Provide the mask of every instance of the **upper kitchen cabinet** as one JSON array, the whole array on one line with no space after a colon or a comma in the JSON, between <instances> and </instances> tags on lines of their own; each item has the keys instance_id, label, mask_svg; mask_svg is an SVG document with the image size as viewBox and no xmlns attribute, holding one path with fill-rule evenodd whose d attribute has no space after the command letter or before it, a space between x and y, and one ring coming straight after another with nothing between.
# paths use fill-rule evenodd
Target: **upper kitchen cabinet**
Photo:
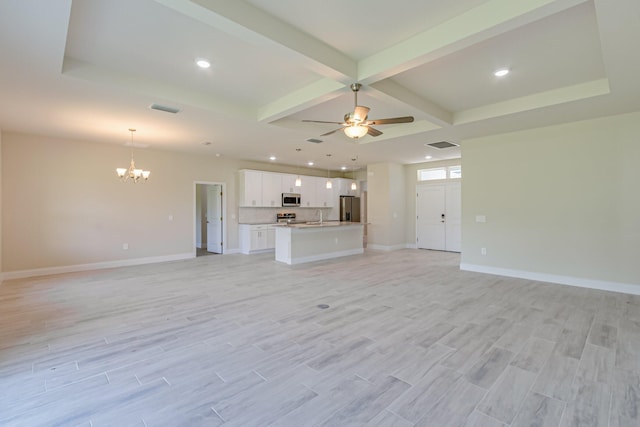
<instances>
[{"instance_id":1,"label":"upper kitchen cabinet","mask_svg":"<svg viewBox=\"0 0 640 427\"><path fill-rule=\"evenodd\" d=\"M336 187L338 191L338 196L342 195L347 196L359 196L360 191L358 187L355 191L351 188L353 183L357 182L354 180L342 178L336 178L337 183Z\"/></svg>"},{"instance_id":2,"label":"upper kitchen cabinet","mask_svg":"<svg viewBox=\"0 0 640 427\"><path fill-rule=\"evenodd\" d=\"M332 184L332 188L330 189L326 188L327 182L327 178L322 178L316 180L316 203L318 207L334 207L334 197L336 184L333 179L331 180Z\"/></svg>"},{"instance_id":3,"label":"upper kitchen cabinet","mask_svg":"<svg viewBox=\"0 0 640 427\"><path fill-rule=\"evenodd\" d=\"M263 181L262 172L250 170L239 170L239 207L259 207L263 206L263 201L262 197L263 191Z\"/></svg>"},{"instance_id":4,"label":"upper kitchen cabinet","mask_svg":"<svg viewBox=\"0 0 640 427\"><path fill-rule=\"evenodd\" d=\"M282 199L282 193L299 193L301 197L301 207L316 208L329 208L338 206L339 195L357 195L350 188L352 180L340 178L332 178L332 189L326 189L327 178L311 176L258 171L254 170L239 170L239 207L281 207ZM295 186L295 180L300 177L302 184L299 188Z\"/></svg>"},{"instance_id":5,"label":"upper kitchen cabinet","mask_svg":"<svg viewBox=\"0 0 640 427\"><path fill-rule=\"evenodd\" d=\"M280 207L282 202L281 196L283 192L283 174L267 172L262 172L262 205L268 207Z\"/></svg>"},{"instance_id":6,"label":"upper kitchen cabinet","mask_svg":"<svg viewBox=\"0 0 640 427\"><path fill-rule=\"evenodd\" d=\"M318 178L310 176L301 177L302 181L302 186L298 188L301 195L301 207L318 207L317 196Z\"/></svg>"},{"instance_id":7,"label":"upper kitchen cabinet","mask_svg":"<svg viewBox=\"0 0 640 427\"><path fill-rule=\"evenodd\" d=\"M295 187L295 181L297 177L297 175L285 174L281 174L282 186L282 193L299 193L300 191L300 187Z\"/></svg>"}]
</instances>

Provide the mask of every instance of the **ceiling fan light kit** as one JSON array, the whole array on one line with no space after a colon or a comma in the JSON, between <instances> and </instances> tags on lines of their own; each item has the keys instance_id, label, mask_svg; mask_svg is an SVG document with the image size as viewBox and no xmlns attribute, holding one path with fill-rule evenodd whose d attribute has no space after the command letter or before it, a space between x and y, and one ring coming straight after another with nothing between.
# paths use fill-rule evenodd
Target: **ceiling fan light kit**
<instances>
[{"instance_id":1,"label":"ceiling fan light kit","mask_svg":"<svg viewBox=\"0 0 640 427\"><path fill-rule=\"evenodd\" d=\"M409 123L414 121L413 117L409 116L372 120L367 120L368 117L369 107L358 105L357 94L362 86L360 83L353 83L350 87L354 95L354 111L344 115L344 122L339 122L308 120L303 120L303 122L324 123L329 123L343 126L323 134L321 136L331 135L339 130L343 130L344 134L351 139L358 139L363 137L367 134L374 137L381 135L383 133L371 125L381 125L390 124Z\"/></svg>"},{"instance_id":2,"label":"ceiling fan light kit","mask_svg":"<svg viewBox=\"0 0 640 427\"><path fill-rule=\"evenodd\" d=\"M368 132L368 127L357 124L353 124L355 125L348 126L344 128L344 132L346 136L353 139L357 139L362 137L366 135Z\"/></svg>"}]
</instances>

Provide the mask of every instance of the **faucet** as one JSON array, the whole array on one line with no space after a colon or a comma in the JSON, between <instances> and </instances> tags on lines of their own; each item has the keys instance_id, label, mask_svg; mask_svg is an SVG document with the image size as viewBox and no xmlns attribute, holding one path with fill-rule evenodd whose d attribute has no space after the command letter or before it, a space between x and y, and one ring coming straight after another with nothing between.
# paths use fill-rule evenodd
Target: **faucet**
<instances>
[{"instance_id":1,"label":"faucet","mask_svg":"<svg viewBox=\"0 0 640 427\"><path fill-rule=\"evenodd\" d=\"M318 209L320 219L319 221L321 225L323 222L323 214L321 209Z\"/></svg>"}]
</instances>

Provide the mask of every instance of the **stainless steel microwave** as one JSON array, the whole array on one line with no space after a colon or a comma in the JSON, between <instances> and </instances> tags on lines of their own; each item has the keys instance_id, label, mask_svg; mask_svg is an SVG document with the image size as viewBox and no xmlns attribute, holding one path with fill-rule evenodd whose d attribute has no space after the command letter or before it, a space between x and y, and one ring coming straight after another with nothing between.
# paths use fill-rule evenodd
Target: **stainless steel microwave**
<instances>
[{"instance_id":1,"label":"stainless steel microwave","mask_svg":"<svg viewBox=\"0 0 640 427\"><path fill-rule=\"evenodd\" d=\"M297 193L282 193L282 207L299 207L301 204L301 195Z\"/></svg>"}]
</instances>

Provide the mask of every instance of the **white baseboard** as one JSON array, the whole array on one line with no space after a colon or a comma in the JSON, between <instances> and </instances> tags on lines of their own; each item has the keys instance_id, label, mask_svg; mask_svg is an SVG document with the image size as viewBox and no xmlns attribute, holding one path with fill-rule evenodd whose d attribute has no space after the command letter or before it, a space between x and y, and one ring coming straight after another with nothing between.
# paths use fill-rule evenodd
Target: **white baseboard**
<instances>
[{"instance_id":1,"label":"white baseboard","mask_svg":"<svg viewBox=\"0 0 640 427\"><path fill-rule=\"evenodd\" d=\"M195 252L176 254L172 255L132 259L83 264L25 270L5 272L1 275L1 280L8 280L67 273L94 270L130 266L147 264L181 260L190 259L195 257Z\"/></svg>"},{"instance_id":2,"label":"white baseboard","mask_svg":"<svg viewBox=\"0 0 640 427\"><path fill-rule=\"evenodd\" d=\"M367 246L368 249L378 250L385 251L393 251L407 248L410 247L406 244L390 245L384 245L372 244L368 243Z\"/></svg>"},{"instance_id":3,"label":"white baseboard","mask_svg":"<svg viewBox=\"0 0 640 427\"><path fill-rule=\"evenodd\" d=\"M242 253L240 249L239 248L236 248L232 249L227 249L223 250L223 254L225 255L234 254L240 254Z\"/></svg>"},{"instance_id":4,"label":"white baseboard","mask_svg":"<svg viewBox=\"0 0 640 427\"><path fill-rule=\"evenodd\" d=\"M640 285L626 283L612 282L597 280L568 276L509 269L464 263L460 263L461 270L512 277L571 286L609 291L629 294L640 295Z\"/></svg>"}]
</instances>

